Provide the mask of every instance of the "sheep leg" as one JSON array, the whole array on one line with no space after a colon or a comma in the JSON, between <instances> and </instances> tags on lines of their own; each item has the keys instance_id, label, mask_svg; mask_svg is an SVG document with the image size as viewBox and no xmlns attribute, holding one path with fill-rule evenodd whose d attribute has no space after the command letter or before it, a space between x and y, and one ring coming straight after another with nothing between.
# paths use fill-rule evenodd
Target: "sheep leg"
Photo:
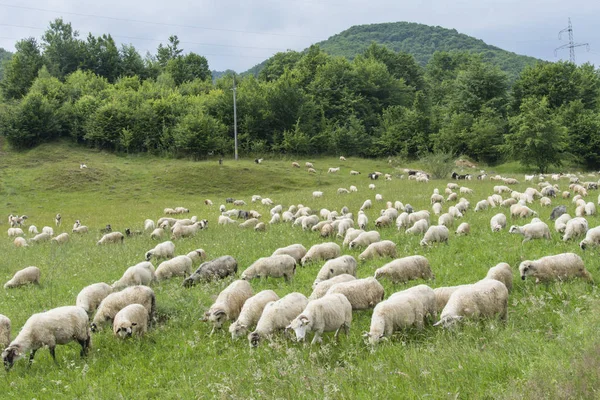
<instances>
[{"instance_id":1,"label":"sheep leg","mask_svg":"<svg viewBox=\"0 0 600 400\"><path fill-rule=\"evenodd\" d=\"M57 364L58 364L56 359L55 352L55 346L51 346L53 347L49 347L49 350L52 357L56 365Z\"/></svg>"},{"instance_id":2,"label":"sheep leg","mask_svg":"<svg viewBox=\"0 0 600 400\"><path fill-rule=\"evenodd\" d=\"M311 344L312 345L317 344L315 343L320 343L322 342L321 333L318 331L316 331L312 341Z\"/></svg>"},{"instance_id":3,"label":"sheep leg","mask_svg":"<svg viewBox=\"0 0 600 400\"><path fill-rule=\"evenodd\" d=\"M37 350L38 349L35 349L31 351L29 359L29 363L28 365L30 368L32 364L34 359L35 354Z\"/></svg>"},{"instance_id":4,"label":"sheep leg","mask_svg":"<svg viewBox=\"0 0 600 400\"><path fill-rule=\"evenodd\" d=\"M78 340L79 343L82 347L82 351L81 349L80 355L82 358L86 356L87 355L91 340L91 336L88 336L88 338L82 340Z\"/></svg>"}]
</instances>

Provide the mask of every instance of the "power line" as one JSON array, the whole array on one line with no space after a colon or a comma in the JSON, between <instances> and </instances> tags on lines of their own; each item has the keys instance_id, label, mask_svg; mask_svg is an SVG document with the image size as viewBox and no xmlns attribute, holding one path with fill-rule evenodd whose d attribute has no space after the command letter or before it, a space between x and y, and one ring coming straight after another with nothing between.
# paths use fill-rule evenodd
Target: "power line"
<instances>
[{"instance_id":1,"label":"power line","mask_svg":"<svg viewBox=\"0 0 600 400\"><path fill-rule=\"evenodd\" d=\"M568 21L568 27L560 31L558 36L560 41L563 32L568 32L569 38L569 43L561 46L555 49L555 56L557 56L557 52L562 49L569 48L570 52L570 62L575 63L575 48L577 47L586 46L589 52L589 43L575 43L574 41L572 24L569 16Z\"/></svg>"}]
</instances>

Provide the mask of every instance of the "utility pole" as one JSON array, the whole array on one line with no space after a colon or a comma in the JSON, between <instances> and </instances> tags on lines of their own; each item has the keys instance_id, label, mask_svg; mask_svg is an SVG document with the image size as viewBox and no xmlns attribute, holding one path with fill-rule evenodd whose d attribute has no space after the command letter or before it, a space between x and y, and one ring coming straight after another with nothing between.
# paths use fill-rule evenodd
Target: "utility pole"
<instances>
[{"instance_id":1,"label":"utility pole","mask_svg":"<svg viewBox=\"0 0 600 400\"><path fill-rule=\"evenodd\" d=\"M588 52L589 50L589 43L575 43L574 41L572 24L571 23L570 16L568 19L568 27L564 29L559 32L559 40L563 39L562 38L562 33L568 32L569 38L569 43L561 46L555 49L555 56L557 56L557 52L562 49L569 48L570 52L570 62L575 63L575 47L586 46Z\"/></svg>"},{"instance_id":2,"label":"utility pole","mask_svg":"<svg viewBox=\"0 0 600 400\"><path fill-rule=\"evenodd\" d=\"M236 99L236 94L235 77L235 73L233 76L233 101L234 123L234 133L235 159L237 162L238 158L238 152L237 131L237 120Z\"/></svg>"}]
</instances>

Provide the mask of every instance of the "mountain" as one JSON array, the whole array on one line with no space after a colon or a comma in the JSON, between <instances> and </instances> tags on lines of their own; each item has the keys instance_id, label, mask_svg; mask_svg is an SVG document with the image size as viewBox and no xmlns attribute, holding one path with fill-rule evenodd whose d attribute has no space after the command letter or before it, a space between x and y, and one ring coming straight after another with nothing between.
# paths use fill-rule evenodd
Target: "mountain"
<instances>
[{"instance_id":1,"label":"mountain","mask_svg":"<svg viewBox=\"0 0 600 400\"><path fill-rule=\"evenodd\" d=\"M515 79L525 66L541 61L532 57L520 55L487 44L481 40L458 32L454 29L448 29L440 27L408 22L395 22L354 26L321 42L317 43L326 53L336 56L343 56L351 59L360 54L373 42L383 45L395 51L401 51L413 55L420 65L425 66L435 51L465 51L471 53L481 54L484 60L497 66L508 74L511 81ZM246 73L258 74L264 64L264 62L250 69Z\"/></svg>"}]
</instances>

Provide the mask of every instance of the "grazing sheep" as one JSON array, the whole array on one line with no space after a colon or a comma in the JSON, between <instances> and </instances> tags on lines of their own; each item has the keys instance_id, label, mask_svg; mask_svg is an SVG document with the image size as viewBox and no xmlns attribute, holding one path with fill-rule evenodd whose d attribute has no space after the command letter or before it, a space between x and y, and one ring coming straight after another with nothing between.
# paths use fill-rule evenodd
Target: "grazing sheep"
<instances>
[{"instance_id":1,"label":"grazing sheep","mask_svg":"<svg viewBox=\"0 0 600 400\"><path fill-rule=\"evenodd\" d=\"M147 231L152 231L155 229L155 225L154 221L150 219L146 219L144 222L144 230Z\"/></svg>"},{"instance_id":2,"label":"grazing sheep","mask_svg":"<svg viewBox=\"0 0 600 400\"><path fill-rule=\"evenodd\" d=\"M313 191L312 195L314 199L315 198L319 198L323 197L323 192L321 191Z\"/></svg>"},{"instance_id":3,"label":"grazing sheep","mask_svg":"<svg viewBox=\"0 0 600 400\"><path fill-rule=\"evenodd\" d=\"M359 228L363 230L366 229L368 222L368 218L364 212L363 211L359 211L357 219L358 224Z\"/></svg>"},{"instance_id":4,"label":"grazing sheep","mask_svg":"<svg viewBox=\"0 0 600 400\"><path fill-rule=\"evenodd\" d=\"M562 215L566 214L567 212L566 206L564 205L559 205L561 206L554 207L552 211L550 216L550 220L555 220Z\"/></svg>"},{"instance_id":5,"label":"grazing sheep","mask_svg":"<svg viewBox=\"0 0 600 400\"><path fill-rule=\"evenodd\" d=\"M358 248L367 247L373 243L379 242L381 240L380 233L376 231L369 231L367 232L362 232L354 239L349 243L349 248L353 249Z\"/></svg>"},{"instance_id":6,"label":"grazing sheep","mask_svg":"<svg viewBox=\"0 0 600 400\"><path fill-rule=\"evenodd\" d=\"M45 233L51 236L55 235L54 234L54 232L53 228L46 226L45 225L42 229L42 233Z\"/></svg>"},{"instance_id":7,"label":"grazing sheep","mask_svg":"<svg viewBox=\"0 0 600 400\"><path fill-rule=\"evenodd\" d=\"M387 337L391 337L394 331L403 330L414 326L420 331L424 325L425 312L423 302L413 293L404 293L393 297L376 305L372 315L370 328L369 332L365 334L370 344L374 346Z\"/></svg>"},{"instance_id":8,"label":"grazing sheep","mask_svg":"<svg viewBox=\"0 0 600 400\"><path fill-rule=\"evenodd\" d=\"M336 243L332 242L325 242L327 243L317 244L312 246L301 260L301 265L303 266L309 263L318 261L323 260L327 260L341 256L341 250L340 246Z\"/></svg>"},{"instance_id":9,"label":"grazing sheep","mask_svg":"<svg viewBox=\"0 0 600 400\"><path fill-rule=\"evenodd\" d=\"M432 210L434 214L439 216L440 215L442 211L442 207L441 203L434 203L432 206Z\"/></svg>"},{"instance_id":10,"label":"grazing sheep","mask_svg":"<svg viewBox=\"0 0 600 400\"><path fill-rule=\"evenodd\" d=\"M317 299L323 297L332 286L338 283L346 282L356 280L355 276L348 274L341 274L320 282L314 286L313 284L313 291L309 298L309 300Z\"/></svg>"},{"instance_id":11,"label":"grazing sheep","mask_svg":"<svg viewBox=\"0 0 600 400\"><path fill-rule=\"evenodd\" d=\"M537 216L539 214L528 207L518 203L513 205L510 208L511 216L514 218L529 218L533 216Z\"/></svg>"},{"instance_id":12,"label":"grazing sheep","mask_svg":"<svg viewBox=\"0 0 600 400\"><path fill-rule=\"evenodd\" d=\"M600 245L600 226L596 227L588 230L586 234L585 239L581 241L579 245L582 250L585 250L588 246L593 245L591 246L596 246Z\"/></svg>"},{"instance_id":13,"label":"grazing sheep","mask_svg":"<svg viewBox=\"0 0 600 400\"><path fill-rule=\"evenodd\" d=\"M10 342L11 328L11 322L9 318L1 314L0 315L0 348L4 349L4 348L8 346Z\"/></svg>"},{"instance_id":14,"label":"grazing sheep","mask_svg":"<svg viewBox=\"0 0 600 400\"><path fill-rule=\"evenodd\" d=\"M470 226L468 223L464 222L460 224L455 232L456 235L468 235L470 232Z\"/></svg>"},{"instance_id":15,"label":"grazing sheep","mask_svg":"<svg viewBox=\"0 0 600 400\"><path fill-rule=\"evenodd\" d=\"M47 233L43 232L30 239L29 240L30 243L39 243L46 242L51 240L51 235Z\"/></svg>"},{"instance_id":16,"label":"grazing sheep","mask_svg":"<svg viewBox=\"0 0 600 400\"><path fill-rule=\"evenodd\" d=\"M274 214L273 214L270 221L269 220L269 224L273 224L280 223L281 221L281 215L278 213Z\"/></svg>"},{"instance_id":17,"label":"grazing sheep","mask_svg":"<svg viewBox=\"0 0 600 400\"><path fill-rule=\"evenodd\" d=\"M447 227L442 225L435 226L430 226L424 236L420 243L421 246L427 246L435 242L443 242L448 243L449 231Z\"/></svg>"},{"instance_id":18,"label":"grazing sheep","mask_svg":"<svg viewBox=\"0 0 600 400\"><path fill-rule=\"evenodd\" d=\"M201 281L207 282L216 279L222 279L226 277L237 273L237 262L233 257L226 255L204 263L199 266L193 274L192 274L183 281L183 287L190 287Z\"/></svg>"},{"instance_id":19,"label":"grazing sheep","mask_svg":"<svg viewBox=\"0 0 600 400\"><path fill-rule=\"evenodd\" d=\"M588 223L586 219L581 217L577 217L567 221L566 224L565 232L563 237L563 241L567 241L574 237L581 236L585 235L588 229Z\"/></svg>"},{"instance_id":20,"label":"grazing sheep","mask_svg":"<svg viewBox=\"0 0 600 400\"><path fill-rule=\"evenodd\" d=\"M206 259L208 257L207 256L206 252L202 249L197 249L188 253L187 256L195 263L200 262Z\"/></svg>"},{"instance_id":21,"label":"grazing sheep","mask_svg":"<svg viewBox=\"0 0 600 400\"><path fill-rule=\"evenodd\" d=\"M263 290L245 301L238 317L236 321L229 326L229 330L234 340L243 336L247 335L249 329L257 324L261 316L266 305L270 302L274 302L280 299L278 295L272 290Z\"/></svg>"},{"instance_id":22,"label":"grazing sheep","mask_svg":"<svg viewBox=\"0 0 600 400\"><path fill-rule=\"evenodd\" d=\"M489 204L487 200L482 200L477 203L475 208L474 211L475 212L486 210L488 209Z\"/></svg>"},{"instance_id":23,"label":"grazing sheep","mask_svg":"<svg viewBox=\"0 0 600 400\"><path fill-rule=\"evenodd\" d=\"M372 206L372 201L369 199L364 201L362 206L360 207L360 211L363 211L371 208Z\"/></svg>"},{"instance_id":24,"label":"grazing sheep","mask_svg":"<svg viewBox=\"0 0 600 400\"><path fill-rule=\"evenodd\" d=\"M307 251L305 247L301 244L293 244L286 247L279 248L273 252L272 256L280 255L284 255L284 254L292 256L296 261L297 264L300 264L301 259L306 255Z\"/></svg>"},{"instance_id":25,"label":"grazing sheep","mask_svg":"<svg viewBox=\"0 0 600 400\"><path fill-rule=\"evenodd\" d=\"M315 225L319 223L319 217L316 215L310 215L312 216L308 216L302 220L302 229L305 230L309 230Z\"/></svg>"},{"instance_id":26,"label":"grazing sheep","mask_svg":"<svg viewBox=\"0 0 600 400\"><path fill-rule=\"evenodd\" d=\"M328 223L325 223L321 228L319 231L322 238L323 237L328 237L333 235L334 233L334 229L332 225Z\"/></svg>"},{"instance_id":27,"label":"grazing sheep","mask_svg":"<svg viewBox=\"0 0 600 400\"><path fill-rule=\"evenodd\" d=\"M84 225L80 225L76 227L75 226L72 230L72 233L80 234L84 234L89 232L88 227Z\"/></svg>"},{"instance_id":28,"label":"grazing sheep","mask_svg":"<svg viewBox=\"0 0 600 400\"><path fill-rule=\"evenodd\" d=\"M255 218L249 218L251 219L247 219L246 221L239 225L239 228L255 228L256 226L259 222L259 220Z\"/></svg>"},{"instance_id":29,"label":"grazing sheep","mask_svg":"<svg viewBox=\"0 0 600 400\"><path fill-rule=\"evenodd\" d=\"M212 323L213 327L211 331L211 335L214 333L215 329L220 329L225 321L233 321L237 319L240 314L242 307L247 300L252 297L252 289L249 283L244 280L236 280L221 292L214 303L204 315L203 321L207 321Z\"/></svg>"},{"instance_id":30,"label":"grazing sheep","mask_svg":"<svg viewBox=\"0 0 600 400\"><path fill-rule=\"evenodd\" d=\"M446 200L448 202L452 202L457 201L458 197L459 196L455 193L453 192L449 194Z\"/></svg>"},{"instance_id":31,"label":"grazing sheep","mask_svg":"<svg viewBox=\"0 0 600 400\"><path fill-rule=\"evenodd\" d=\"M172 241L167 241L161 243L157 245L152 249L145 253L145 258L147 262L153 257L157 259L164 258L172 258L175 253L175 246Z\"/></svg>"},{"instance_id":32,"label":"grazing sheep","mask_svg":"<svg viewBox=\"0 0 600 400\"><path fill-rule=\"evenodd\" d=\"M149 322L154 318L155 308L155 295L153 290L147 286L140 285L127 287L121 291L112 293L103 299L99 305L97 311L91 324L91 328L93 332L99 331L105 323L112 321L117 313L126 306L132 304L140 304L144 306L150 315Z\"/></svg>"},{"instance_id":33,"label":"grazing sheep","mask_svg":"<svg viewBox=\"0 0 600 400\"><path fill-rule=\"evenodd\" d=\"M359 259L362 261L377 257L396 257L397 254L396 245L395 243L389 240L385 240L373 243L372 243L359 255Z\"/></svg>"},{"instance_id":34,"label":"grazing sheep","mask_svg":"<svg viewBox=\"0 0 600 400\"><path fill-rule=\"evenodd\" d=\"M30 266L16 272L14 275L4 286L5 289L14 288L32 283L35 284L39 284L39 281L41 273L40 269L34 266Z\"/></svg>"},{"instance_id":35,"label":"grazing sheep","mask_svg":"<svg viewBox=\"0 0 600 400\"><path fill-rule=\"evenodd\" d=\"M375 188L376 188L374 184L369 184L368 187L370 190L375 190Z\"/></svg>"},{"instance_id":36,"label":"grazing sheep","mask_svg":"<svg viewBox=\"0 0 600 400\"><path fill-rule=\"evenodd\" d=\"M300 168L300 166L298 162L292 162L292 167L295 168Z\"/></svg>"},{"instance_id":37,"label":"grazing sheep","mask_svg":"<svg viewBox=\"0 0 600 400\"><path fill-rule=\"evenodd\" d=\"M254 331L248 334L248 338L250 347L257 347L262 338L269 337L277 330L285 329L289 325L293 319L301 313L308 304L308 300L303 294L296 292L292 292L279 300L267 303Z\"/></svg>"},{"instance_id":38,"label":"grazing sheep","mask_svg":"<svg viewBox=\"0 0 600 400\"><path fill-rule=\"evenodd\" d=\"M192 260L188 256L182 255L173 258L169 260L162 262L156 269L156 281L162 281L171 278L175 276L181 276L185 277L190 275L193 264Z\"/></svg>"},{"instance_id":39,"label":"grazing sheep","mask_svg":"<svg viewBox=\"0 0 600 400\"><path fill-rule=\"evenodd\" d=\"M550 231L548 225L543 222L533 222L528 224L521 226L514 225L510 227L509 233L514 234L520 234L524 236L522 243L524 243L533 239L545 239L550 240L551 238Z\"/></svg>"},{"instance_id":40,"label":"grazing sheep","mask_svg":"<svg viewBox=\"0 0 600 400\"><path fill-rule=\"evenodd\" d=\"M513 282L513 276L511 268L509 264L502 262L493 267L489 269L485 279L494 279L499 281L503 283L506 287L509 292L512 290Z\"/></svg>"},{"instance_id":41,"label":"grazing sheep","mask_svg":"<svg viewBox=\"0 0 600 400\"><path fill-rule=\"evenodd\" d=\"M290 324L286 329L294 329L297 341L304 341L308 332L314 332L314 336L311 344L322 343L321 335L325 332L330 332L335 331L334 337L337 339L340 329L343 329L347 337L352 320L352 306L346 297L342 294L329 294L315 300L309 302L304 310Z\"/></svg>"},{"instance_id":42,"label":"grazing sheep","mask_svg":"<svg viewBox=\"0 0 600 400\"><path fill-rule=\"evenodd\" d=\"M68 233L62 233L52 239L51 241L58 244L64 244L68 242L69 241L69 237Z\"/></svg>"},{"instance_id":43,"label":"grazing sheep","mask_svg":"<svg viewBox=\"0 0 600 400\"><path fill-rule=\"evenodd\" d=\"M591 274L587 271L580 256L573 253L563 253L556 255L543 257L537 260L527 260L520 263L519 270L521 279L524 280L528 277L535 278L536 283L542 282L547 283L555 280L564 281L574 277L578 277L591 282L593 281Z\"/></svg>"},{"instance_id":44,"label":"grazing sheep","mask_svg":"<svg viewBox=\"0 0 600 400\"><path fill-rule=\"evenodd\" d=\"M309 168L306 170L310 173L316 174L316 170L313 168Z\"/></svg>"},{"instance_id":45,"label":"grazing sheep","mask_svg":"<svg viewBox=\"0 0 600 400\"><path fill-rule=\"evenodd\" d=\"M148 286L156 280L155 269L151 262L145 261L128 268L120 279L112 284L112 289L120 289L127 286L144 285Z\"/></svg>"},{"instance_id":46,"label":"grazing sheep","mask_svg":"<svg viewBox=\"0 0 600 400\"><path fill-rule=\"evenodd\" d=\"M52 309L46 312L34 314L27 320L17 336L2 353L2 359L7 370L13 367L14 362L30 351L29 364L31 364L38 349L47 346L56 363L55 350L56 345L64 345L76 339L82 348L80 355L86 356L91 343L90 329L88 325L88 315L82 308L75 306L66 306Z\"/></svg>"},{"instance_id":47,"label":"grazing sheep","mask_svg":"<svg viewBox=\"0 0 600 400\"><path fill-rule=\"evenodd\" d=\"M104 235L97 243L97 245L112 244L114 244L123 243L124 239L124 235L120 232L112 232Z\"/></svg>"},{"instance_id":48,"label":"grazing sheep","mask_svg":"<svg viewBox=\"0 0 600 400\"><path fill-rule=\"evenodd\" d=\"M460 288L469 285L460 285L456 286L446 287L441 287L434 289L435 300L436 302L436 312L439 313L441 312L447 303L450 297L456 290Z\"/></svg>"},{"instance_id":49,"label":"grazing sheep","mask_svg":"<svg viewBox=\"0 0 600 400\"><path fill-rule=\"evenodd\" d=\"M236 224L238 222L225 215L220 215L218 218L218 225Z\"/></svg>"},{"instance_id":50,"label":"grazing sheep","mask_svg":"<svg viewBox=\"0 0 600 400\"><path fill-rule=\"evenodd\" d=\"M492 232L498 232L506 227L507 221L507 219L505 215L501 213L500 213L493 216L490 221L490 225Z\"/></svg>"},{"instance_id":51,"label":"grazing sheep","mask_svg":"<svg viewBox=\"0 0 600 400\"><path fill-rule=\"evenodd\" d=\"M506 322L507 318L508 296L508 291L505 285L500 281L493 279L484 279L472 285L466 285L457 289L450 297L440 316L440 321L433 326L442 326L446 328L465 318L473 319L488 318L499 316L502 321Z\"/></svg>"},{"instance_id":52,"label":"grazing sheep","mask_svg":"<svg viewBox=\"0 0 600 400\"><path fill-rule=\"evenodd\" d=\"M37 227L34 225L30 225L28 229L28 232L35 235L39 233ZM10 235L9 236L10 238Z\"/></svg>"},{"instance_id":53,"label":"grazing sheep","mask_svg":"<svg viewBox=\"0 0 600 400\"><path fill-rule=\"evenodd\" d=\"M172 230L172 240L181 238L194 236L199 230L204 229L205 225L204 221L199 221L191 225L187 225L175 224Z\"/></svg>"},{"instance_id":54,"label":"grazing sheep","mask_svg":"<svg viewBox=\"0 0 600 400\"><path fill-rule=\"evenodd\" d=\"M566 229L566 224L571 218L572 217L568 214L563 214L555 220L555 230L560 233L564 233Z\"/></svg>"},{"instance_id":55,"label":"grazing sheep","mask_svg":"<svg viewBox=\"0 0 600 400\"><path fill-rule=\"evenodd\" d=\"M547 197L542 197L540 200L540 205L544 207L546 206L550 206L552 203L551 199Z\"/></svg>"},{"instance_id":56,"label":"grazing sheep","mask_svg":"<svg viewBox=\"0 0 600 400\"><path fill-rule=\"evenodd\" d=\"M13 242L13 244L17 247L27 247L28 245L26 240L22 237L16 237Z\"/></svg>"},{"instance_id":57,"label":"grazing sheep","mask_svg":"<svg viewBox=\"0 0 600 400\"><path fill-rule=\"evenodd\" d=\"M351 193L352 192L358 192L358 190L356 186L352 185L351 185L349 189Z\"/></svg>"},{"instance_id":58,"label":"grazing sheep","mask_svg":"<svg viewBox=\"0 0 600 400\"><path fill-rule=\"evenodd\" d=\"M326 294L340 293L346 296L352 305L352 310L361 310L373 308L378 303L382 301L384 297L384 288L374 277L368 277L370 278L352 280L352 281L338 283L334 285L328 290Z\"/></svg>"},{"instance_id":59,"label":"grazing sheep","mask_svg":"<svg viewBox=\"0 0 600 400\"><path fill-rule=\"evenodd\" d=\"M337 236L341 238L344 237L346 231L354 226L354 223L352 219L344 217L345 218L337 219L331 223L332 227L338 231Z\"/></svg>"},{"instance_id":60,"label":"grazing sheep","mask_svg":"<svg viewBox=\"0 0 600 400\"><path fill-rule=\"evenodd\" d=\"M356 277L357 261L353 256L349 255L344 255L337 258L328 260L321 268L312 286L314 290L314 288L321 282L342 274L348 274Z\"/></svg>"},{"instance_id":61,"label":"grazing sheep","mask_svg":"<svg viewBox=\"0 0 600 400\"><path fill-rule=\"evenodd\" d=\"M436 323L437 315L437 306L435 294L434 290L430 287L424 284L420 284L398 292L392 294L389 299L407 294L413 295L422 302L423 306L424 316L430 318L432 322Z\"/></svg>"},{"instance_id":62,"label":"grazing sheep","mask_svg":"<svg viewBox=\"0 0 600 400\"><path fill-rule=\"evenodd\" d=\"M438 194L432 194L430 198L430 202L432 205L436 203L443 203L444 201L444 197Z\"/></svg>"},{"instance_id":63,"label":"grazing sheep","mask_svg":"<svg viewBox=\"0 0 600 400\"><path fill-rule=\"evenodd\" d=\"M410 280L421 279L434 279L434 275L431 269L429 262L425 257L419 255L415 255L394 260L377 269L374 276L377 279L387 278L395 284L399 282L404 283Z\"/></svg>"},{"instance_id":64,"label":"grazing sheep","mask_svg":"<svg viewBox=\"0 0 600 400\"><path fill-rule=\"evenodd\" d=\"M102 300L112 293L112 288L109 284L103 283L96 283L85 287L81 290L77 296L76 301L76 305L82 308L89 314L93 313L98 307Z\"/></svg>"},{"instance_id":65,"label":"grazing sheep","mask_svg":"<svg viewBox=\"0 0 600 400\"><path fill-rule=\"evenodd\" d=\"M262 232L266 231L266 227L265 223L261 222L259 222L254 228L254 230L258 232Z\"/></svg>"},{"instance_id":66,"label":"grazing sheep","mask_svg":"<svg viewBox=\"0 0 600 400\"><path fill-rule=\"evenodd\" d=\"M447 227L452 227L454 222L454 217L448 213L445 213L438 218L438 225L443 225Z\"/></svg>"},{"instance_id":67,"label":"grazing sheep","mask_svg":"<svg viewBox=\"0 0 600 400\"><path fill-rule=\"evenodd\" d=\"M130 304L122 309L115 315L113 323L113 332L115 336L120 338L125 339L134 335L141 336L147 332L148 322L148 312L144 306L139 304Z\"/></svg>"},{"instance_id":68,"label":"grazing sheep","mask_svg":"<svg viewBox=\"0 0 600 400\"><path fill-rule=\"evenodd\" d=\"M596 207L594 203L592 202L588 202L585 206L585 215L589 216L597 214L596 213Z\"/></svg>"},{"instance_id":69,"label":"grazing sheep","mask_svg":"<svg viewBox=\"0 0 600 400\"><path fill-rule=\"evenodd\" d=\"M296 260L291 256L286 254L260 258L242 272L241 277L242 280L250 280L256 278L268 278L266 277L279 278L283 277L287 281L294 276L296 267Z\"/></svg>"},{"instance_id":70,"label":"grazing sheep","mask_svg":"<svg viewBox=\"0 0 600 400\"><path fill-rule=\"evenodd\" d=\"M406 234L423 234L427 231L429 227L428 220L424 219L415 222L410 228L406 230Z\"/></svg>"}]
</instances>

